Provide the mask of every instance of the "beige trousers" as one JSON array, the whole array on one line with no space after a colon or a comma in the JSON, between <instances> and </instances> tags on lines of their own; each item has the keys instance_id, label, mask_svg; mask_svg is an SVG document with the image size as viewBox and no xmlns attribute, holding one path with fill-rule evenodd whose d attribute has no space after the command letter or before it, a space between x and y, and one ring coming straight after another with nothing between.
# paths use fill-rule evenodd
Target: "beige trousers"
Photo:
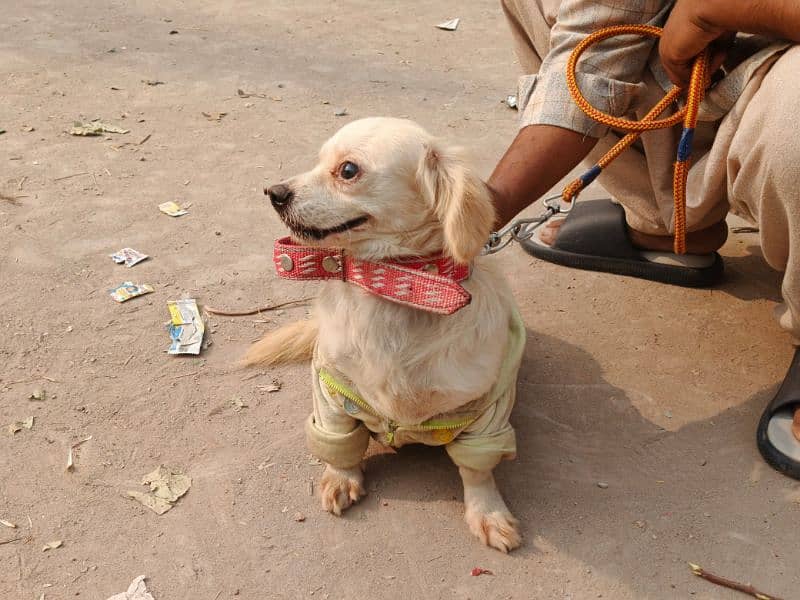
<instances>
[{"instance_id":1,"label":"beige trousers","mask_svg":"<svg viewBox=\"0 0 800 600\"><path fill-rule=\"evenodd\" d=\"M724 218L729 211L748 220L759 228L762 251L767 262L771 267L784 273L782 288L784 303L776 307L776 315L782 327L792 335L796 344L800 343L800 134L800 46L793 46L745 73L748 78L743 91L731 109L721 118L699 123L695 138L687 196L687 218L690 231L704 228ZM672 234L672 171L680 130L676 128L645 133L637 145L628 150L603 172L598 181L624 206L629 225L639 231L660 235ZM525 74L537 73L549 48L550 30L556 23L560 0L501 0L512 33L517 56ZM640 119L665 93L648 72L645 76L646 91L638 98L629 117ZM619 139L619 135L610 133L599 142L585 163L590 166Z\"/></svg>"}]
</instances>

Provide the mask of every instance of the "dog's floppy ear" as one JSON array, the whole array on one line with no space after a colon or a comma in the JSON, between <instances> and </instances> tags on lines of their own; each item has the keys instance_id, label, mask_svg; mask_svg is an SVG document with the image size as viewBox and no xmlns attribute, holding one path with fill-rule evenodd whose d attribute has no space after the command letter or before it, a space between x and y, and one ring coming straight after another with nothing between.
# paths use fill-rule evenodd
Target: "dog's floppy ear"
<instances>
[{"instance_id":1,"label":"dog's floppy ear","mask_svg":"<svg viewBox=\"0 0 800 600\"><path fill-rule=\"evenodd\" d=\"M423 195L432 206L437 217L443 225L445 249L457 262L466 263L472 260L481 250L488 239L495 219L495 213L488 188L465 162L459 149L448 148L437 142L426 143L426 150L419 166L417 176Z\"/></svg>"}]
</instances>

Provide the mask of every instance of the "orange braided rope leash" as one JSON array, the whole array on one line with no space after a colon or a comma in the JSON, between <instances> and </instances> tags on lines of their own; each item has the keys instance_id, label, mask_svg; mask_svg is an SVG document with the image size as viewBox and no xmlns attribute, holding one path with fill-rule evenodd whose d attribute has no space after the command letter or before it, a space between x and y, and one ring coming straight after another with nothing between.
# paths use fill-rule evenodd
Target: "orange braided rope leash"
<instances>
[{"instance_id":1,"label":"orange braided rope leash","mask_svg":"<svg viewBox=\"0 0 800 600\"><path fill-rule=\"evenodd\" d=\"M596 109L583 96L577 84L576 68L579 58L592 45L620 35L637 35L659 39L663 30L659 27L644 25L618 25L601 29L582 40L571 53L567 66L567 84L573 100L583 112L596 121L615 129L628 132L588 171L566 186L561 196L565 202L572 202L584 188L588 185L616 158L640 136L642 132L671 127L683 121L683 130L678 148L673 177L674 205L674 253L686 254L686 183L689 169L692 141L698 117L699 106L704 96L708 79L709 51L705 50L695 60L687 93L686 105L670 116L662 119L656 118L679 98L683 91L680 87L674 87L638 122L610 115Z\"/></svg>"}]
</instances>

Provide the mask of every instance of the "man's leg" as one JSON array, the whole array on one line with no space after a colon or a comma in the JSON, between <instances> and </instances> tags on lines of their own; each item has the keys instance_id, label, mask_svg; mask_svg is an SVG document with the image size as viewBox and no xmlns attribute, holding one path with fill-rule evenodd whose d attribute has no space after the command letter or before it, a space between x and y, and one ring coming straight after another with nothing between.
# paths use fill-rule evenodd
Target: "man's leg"
<instances>
[{"instance_id":1,"label":"man's leg","mask_svg":"<svg viewBox=\"0 0 800 600\"><path fill-rule=\"evenodd\" d=\"M672 243L672 168L680 131L676 129L649 132L633 147L624 153L601 175L600 182L624 206L630 242L639 249L671 252ZM555 23L560 2L556 0L503 0L503 6L514 42L516 54L525 75L536 73L549 49L550 30ZM715 196L692 194L687 209L689 231L687 246L691 254L708 254L722 246L728 233L723 219L727 211L727 203L723 191ZM502 188L510 187L518 194L527 187L518 181L522 177L520 158L511 150L517 145L517 139L488 182ZM628 117L640 119L663 97L664 91L647 71L641 92ZM713 140L716 124L700 124L695 137L695 157L705 154ZM587 169L619 139L619 135L612 132L599 141L584 162ZM560 222L555 221L541 231L541 241L549 246L555 242ZM500 210L501 225L531 199L519 197L513 202L510 211ZM545 128L534 127L536 140L552 133ZM557 149L561 155L580 149L565 144ZM539 147L535 143L523 149L523 155L528 155ZM699 178L694 173L689 181L690 191L697 187L692 181ZM522 85L519 93L523 98L526 92ZM694 171L703 169L702 161L695 161L700 167Z\"/></svg>"},{"instance_id":2,"label":"man's leg","mask_svg":"<svg viewBox=\"0 0 800 600\"><path fill-rule=\"evenodd\" d=\"M754 78L734 111L722 122L720 136L731 138L726 163L728 193L732 211L758 224L762 249L765 259L770 266L784 273L782 288L783 303L777 307L776 314L781 327L790 334L795 345L800 344L800 137L796 136L797 121L800 111L800 90L797 86L797 74L800 69L800 46L794 46L782 55L766 73ZM758 432L759 448L770 463L791 476L800 479L800 350L796 350L796 355L776 396L763 415Z\"/></svg>"}]
</instances>

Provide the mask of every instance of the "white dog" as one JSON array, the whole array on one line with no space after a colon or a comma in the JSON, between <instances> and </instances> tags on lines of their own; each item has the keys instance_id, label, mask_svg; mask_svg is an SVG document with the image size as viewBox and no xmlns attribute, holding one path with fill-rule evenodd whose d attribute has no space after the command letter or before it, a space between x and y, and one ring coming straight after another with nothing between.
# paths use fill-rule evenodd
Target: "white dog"
<instances>
[{"instance_id":1,"label":"white dog","mask_svg":"<svg viewBox=\"0 0 800 600\"><path fill-rule=\"evenodd\" d=\"M412 121L374 117L347 124L322 147L316 168L265 190L293 238L277 245L276 264L279 274L290 279L326 278L314 308L314 318L280 328L253 345L245 358L245 364L273 364L312 359L314 410L305 427L310 450L327 464L319 488L324 509L338 515L365 494L361 459L371 437L395 447L414 442L445 446L463 478L466 520L472 533L492 547L507 552L522 543L516 522L496 487L492 470L502 458L514 458L516 448L513 430L508 422L526 333L505 280L480 254L495 218L488 190L455 150L437 140Z\"/></svg>"}]
</instances>

